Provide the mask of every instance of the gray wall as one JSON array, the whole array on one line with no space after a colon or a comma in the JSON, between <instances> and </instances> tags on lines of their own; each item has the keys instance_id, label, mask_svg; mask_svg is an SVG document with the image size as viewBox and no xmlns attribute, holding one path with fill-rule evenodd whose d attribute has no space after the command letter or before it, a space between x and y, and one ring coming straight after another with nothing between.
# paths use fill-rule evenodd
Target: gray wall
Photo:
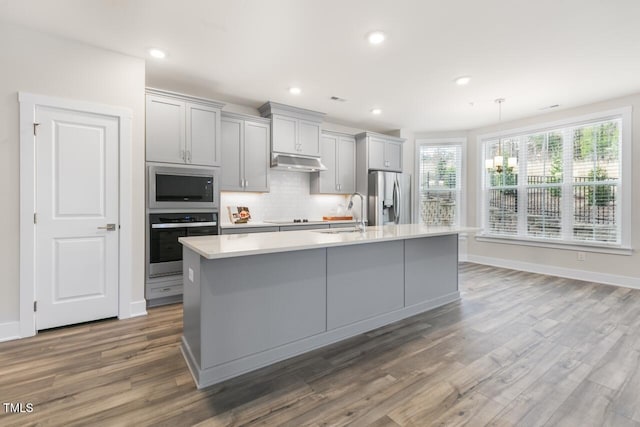
<instances>
[{"instance_id":1,"label":"gray wall","mask_svg":"<svg viewBox=\"0 0 640 427\"><path fill-rule=\"evenodd\" d=\"M127 56L3 23L0 27L0 45L2 49L0 61L0 197L3 207L3 228L0 244L0 324L18 321L19 293L19 112L18 91L131 108L133 112L133 146L132 150L133 172L133 253L132 301L138 301L144 298L144 106L145 64L144 60Z\"/></svg>"}]
</instances>

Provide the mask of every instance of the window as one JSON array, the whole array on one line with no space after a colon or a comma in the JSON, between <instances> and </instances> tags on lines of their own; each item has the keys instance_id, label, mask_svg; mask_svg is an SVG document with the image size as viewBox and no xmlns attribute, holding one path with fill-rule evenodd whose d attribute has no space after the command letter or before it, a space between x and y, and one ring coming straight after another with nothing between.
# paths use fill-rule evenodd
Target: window
<instances>
[{"instance_id":1,"label":"window","mask_svg":"<svg viewBox=\"0 0 640 427\"><path fill-rule=\"evenodd\" d=\"M484 236L585 245L629 247L629 237L624 232L630 218L623 208L630 204L630 193L623 191L630 186L624 182L631 177L629 154L630 132L624 126L629 126L630 109L611 113L517 131L511 131L502 136L482 136L484 173L483 195Z\"/></svg>"},{"instance_id":2,"label":"window","mask_svg":"<svg viewBox=\"0 0 640 427\"><path fill-rule=\"evenodd\" d=\"M464 139L443 139L439 140L417 140L417 168L418 173L417 182L417 206L419 222L428 225L460 225L462 216L462 185L464 181L462 164Z\"/></svg>"}]
</instances>

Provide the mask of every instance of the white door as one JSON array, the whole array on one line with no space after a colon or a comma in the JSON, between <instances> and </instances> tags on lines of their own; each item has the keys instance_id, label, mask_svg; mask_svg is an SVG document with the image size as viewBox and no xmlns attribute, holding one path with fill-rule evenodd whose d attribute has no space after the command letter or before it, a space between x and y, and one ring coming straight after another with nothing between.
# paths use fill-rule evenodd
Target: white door
<instances>
[{"instance_id":1,"label":"white door","mask_svg":"<svg viewBox=\"0 0 640 427\"><path fill-rule=\"evenodd\" d=\"M36 110L37 134L35 139L36 167L36 205L37 219L35 235L36 252L35 293L37 303L36 328L43 329L111 317L118 315L118 181L119 122L116 117L38 106Z\"/></svg>"}]
</instances>

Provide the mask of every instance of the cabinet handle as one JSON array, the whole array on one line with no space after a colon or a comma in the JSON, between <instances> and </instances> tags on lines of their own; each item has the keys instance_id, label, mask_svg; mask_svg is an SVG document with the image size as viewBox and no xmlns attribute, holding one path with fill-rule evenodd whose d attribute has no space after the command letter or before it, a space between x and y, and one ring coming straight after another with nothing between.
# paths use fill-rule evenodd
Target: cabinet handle
<instances>
[{"instance_id":1,"label":"cabinet handle","mask_svg":"<svg viewBox=\"0 0 640 427\"><path fill-rule=\"evenodd\" d=\"M188 150L186 151L187 155L187 160L190 164L191 160L191 154L190 150Z\"/></svg>"},{"instance_id":2,"label":"cabinet handle","mask_svg":"<svg viewBox=\"0 0 640 427\"><path fill-rule=\"evenodd\" d=\"M245 189L248 185L248 180L245 180L244 187L245 185Z\"/></svg>"},{"instance_id":3,"label":"cabinet handle","mask_svg":"<svg viewBox=\"0 0 640 427\"><path fill-rule=\"evenodd\" d=\"M180 150L180 158L183 160L185 160L185 150Z\"/></svg>"}]
</instances>

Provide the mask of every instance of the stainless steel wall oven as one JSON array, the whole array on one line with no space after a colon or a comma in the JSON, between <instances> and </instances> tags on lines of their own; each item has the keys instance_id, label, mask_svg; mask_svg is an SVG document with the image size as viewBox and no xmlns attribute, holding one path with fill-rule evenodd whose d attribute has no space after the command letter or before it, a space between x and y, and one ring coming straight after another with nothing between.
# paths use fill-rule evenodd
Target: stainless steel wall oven
<instances>
[{"instance_id":1,"label":"stainless steel wall oven","mask_svg":"<svg viewBox=\"0 0 640 427\"><path fill-rule=\"evenodd\" d=\"M178 237L213 235L218 235L218 212L207 212L203 213L149 213L149 258L148 273L150 278L169 275L182 274L182 246L178 241Z\"/></svg>"}]
</instances>

